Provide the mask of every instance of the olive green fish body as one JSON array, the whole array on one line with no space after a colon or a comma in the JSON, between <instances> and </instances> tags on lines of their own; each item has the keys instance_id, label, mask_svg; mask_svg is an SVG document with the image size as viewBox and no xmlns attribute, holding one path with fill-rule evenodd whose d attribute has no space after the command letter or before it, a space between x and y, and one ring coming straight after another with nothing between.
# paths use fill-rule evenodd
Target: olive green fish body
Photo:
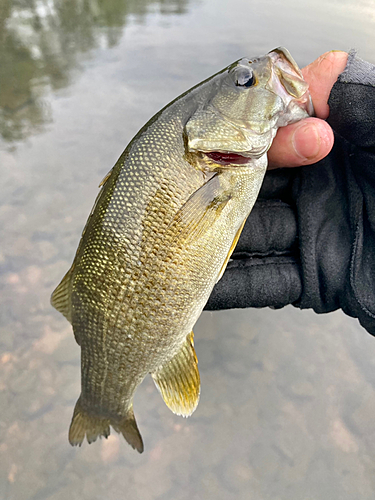
<instances>
[{"instance_id":1,"label":"olive green fish body","mask_svg":"<svg viewBox=\"0 0 375 500\"><path fill-rule=\"evenodd\" d=\"M267 164L266 153L279 126L304 117L309 104L307 88L288 53L275 51L257 62L241 60L181 96L154 117L134 138L106 179L84 230L73 265L53 295L52 303L72 324L77 341L81 347L82 392L75 409L69 435L71 444L80 444L86 435L89 443L101 435L108 436L110 424L123 435L139 452L144 448L134 417L132 403L134 392L147 374L151 373L167 405L176 413L187 416L193 412L198 402L200 387L192 330L215 284L219 279L257 196ZM287 82L282 84L283 98L274 92L272 78L282 81L280 73ZM254 78L250 86L247 71L252 66L250 76ZM290 75L285 76L286 59ZM255 104L263 99L263 109ZM271 90L265 88L267 81Z\"/></svg>"}]
</instances>

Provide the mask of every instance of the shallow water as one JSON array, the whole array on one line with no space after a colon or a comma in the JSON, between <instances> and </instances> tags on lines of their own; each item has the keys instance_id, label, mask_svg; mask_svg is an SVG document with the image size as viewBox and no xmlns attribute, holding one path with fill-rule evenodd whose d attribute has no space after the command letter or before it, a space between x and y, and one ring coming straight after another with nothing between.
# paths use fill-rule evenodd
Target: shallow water
<instances>
[{"instance_id":1,"label":"shallow water","mask_svg":"<svg viewBox=\"0 0 375 500\"><path fill-rule=\"evenodd\" d=\"M147 450L139 456L117 435L77 449L68 445L67 432L79 388L79 350L67 321L49 306L49 295L70 265L99 183L138 129L159 109L183 91L240 57L262 54L280 44L287 47L302 67L326 50L357 48L363 58L375 63L375 8L372 0L352 1L277 2L273 1L216 0L112 1L86 0L0 2L0 194L0 499L19 500L111 499L170 500L232 499L277 500L374 499L375 487L375 340L352 319L338 312L322 316L288 307L281 311L257 310L204 313L194 330L202 382L201 404L188 421L170 413L149 378L136 393L135 410Z\"/></svg>"}]
</instances>

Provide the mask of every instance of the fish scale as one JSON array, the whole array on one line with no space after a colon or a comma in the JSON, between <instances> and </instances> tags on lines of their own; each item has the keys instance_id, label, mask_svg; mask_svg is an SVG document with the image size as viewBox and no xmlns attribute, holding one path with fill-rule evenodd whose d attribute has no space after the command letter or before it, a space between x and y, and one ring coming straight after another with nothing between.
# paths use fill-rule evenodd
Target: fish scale
<instances>
[{"instance_id":1,"label":"fish scale","mask_svg":"<svg viewBox=\"0 0 375 500\"><path fill-rule=\"evenodd\" d=\"M215 284L223 272L257 196L267 165L266 154L278 127L305 117L312 109L307 87L297 66L286 49L277 49L256 60L241 59L179 97L152 118L134 138L105 180L85 228L72 266L52 296L52 303L72 324L76 339L81 348L81 394L75 408L69 434L71 445L81 444L85 436L90 443L100 436L108 437L111 426L139 451L143 451L143 443L134 417L133 398L135 390L147 374L151 374L164 400L171 410L180 415L188 416L196 409L201 391L192 330Z\"/></svg>"},{"instance_id":2,"label":"fish scale","mask_svg":"<svg viewBox=\"0 0 375 500\"><path fill-rule=\"evenodd\" d=\"M108 317L99 331L102 335L108 328L105 323L111 323L111 312L115 317L108 343L101 338L96 338L99 329L91 329L84 334L90 338L89 347L83 346L83 360L97 357L97 352L105 353L112 358L113 372L118 372L120 360L127 359L127 367L136 365L139 372L138 378L142 378L163 362L163 356L159 356L157 362L153 361L157 347L161 350L162 346L154 346L155 326L154 321L147 325L143 311L146 307L150 313L154 312L161 298L153 287L146 288L143 283L150 283L153 274L160 272L159 260L149 261L149 265L140 267L137 262L148 252L161 245L162 236L160 229L166 217L166 206L171 211L170 219L187 196L179 186L178 164L174 166L169 160L168 167L176 178L175 182L168 185L168 189L160 189L140 172L149 169L142 153L143 147L130 152L127 160L126 167L116 179L116 196L108 197L108 205L104 202L102 206L107 208L99 211L97 216L93 221L93 228L86 244L82 264L82 275L86 276L85 265L88 261L93 279L98 277L94 270L106 275L106 281L99 284L107 291L106 309L102 309L100 314ZM110 268L102 266L102 259L98 259L95 249L108 246L118 248L122 241L111 241L113 236L107 225L107 220L117 225L116 232L122 234L124 230L123 211L125 215L125 222L130 222L126 234L131 233L132 237L127 246L127 253L109 257L105 262L111 262ZM90 392L99 392L106 369L100 370L100 363L94 363L85 370L82 379L82 387L86 386L86 380L96 381L97 390ZM132 385L117 387L122 412L125 417L132 392ZM105 404L111 413L120 414L119 403L112 397L104 402L102 396L99 401L92 400L91 406L101 406ZM148 191L152 192L152 210L143 212L142 199ZM162 135L158 130L149 130L144 144L152 144ZM89 296L96 292L92 281L84 287L89 289ZM114 272L116 268L124 269L119 274L121 280L117 279ZM139 343L139 331L146 333ZM158 170L157 163L154 167L153 178ZM84 312L80 310L78 314L82 318ZM159 169L165 168L165 164L161 163ZM79 284L79 276L74 283ZM114 402L116 407L110 408ZM146 223L151 219L151 225ZM126 387L126 394L122 393Z\"/></svg>"}]
</instances>

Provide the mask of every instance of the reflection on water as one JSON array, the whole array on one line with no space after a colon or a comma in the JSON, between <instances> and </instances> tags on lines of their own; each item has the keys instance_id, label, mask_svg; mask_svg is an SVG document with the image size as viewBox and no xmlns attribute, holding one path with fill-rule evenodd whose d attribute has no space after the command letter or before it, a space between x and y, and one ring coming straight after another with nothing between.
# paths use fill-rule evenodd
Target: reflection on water
<instances>
[{"instance_id":1,"label":"reflection on water","mask_svg":"<svg viewBox=\"0 0 375 500\"><path fill-rule=\"evenodd\" d=\"M51 122L52 116L46 93L67 87L82 61L82 55L98 47L113 47L118 43L129 16L134 16L135 21L141 23L146 13L158 11L164 16L170 14L182 14L186 12L187 0L51 0L27 0L16 2L5 0L0 8L0 134L3 140L10 142L22 140L34 131L42 130L44 124Z\"/></svg>"},{"instance_id":2,"label":"reflection on water","mask_svg":"<svg viewBox=\"0 0 375 500\"><path fill-rule=\"evenodd\" d=\"M194 331L202 383L201 401L193 417L185 420L169 412L149 378L136 393L135 410L147 450L139 456L117 435L77 449L68 445L67 432L79 388L79 351L68 322L49 305L50 294L70 265L100 182L137 130L158 110L177 95L242 56L262 54L276 46L285 45L301 65L332 48L357 48L362 56L374 63L375 13L372 0L353 1L319 0L308 4L285 0L282 6L275 0L124 1L54 0L3 0L0 4L0 94L2 146L0 156L0 500L235 500L374 500L375 487L375 341L355 321L339 312L320 316L290 307L280 311L250 310L203 314Z\"/></svg>"}]
</instances>

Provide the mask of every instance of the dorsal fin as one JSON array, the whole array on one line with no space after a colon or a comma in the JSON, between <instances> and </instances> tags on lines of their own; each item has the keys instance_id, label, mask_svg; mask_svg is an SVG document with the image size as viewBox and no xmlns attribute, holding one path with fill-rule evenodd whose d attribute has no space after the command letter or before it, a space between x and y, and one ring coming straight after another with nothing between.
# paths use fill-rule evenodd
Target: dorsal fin
<instances>
[{"instance_id":1,"label":"dorsal fin","mask_svg":"<svg viewBox=\"0 0 375 500\"><path fill-rule=\"evenodd\" d=\"M104 185L110 177L114 168L114 166L105 176L100 183L98 187L100 188L104 186Z\"/></svg>"},{"instance_id":2,"label":"dorsal fin","mask_svg":"<svg viewBox=\"0 0 375 500\"><path fill-rule=\"evenodd\" d=\"M193 337L193 331L187 337L180 349L173 358L160 368L156 372L152 373L152 377L166 404L175 414L187 417L191 415L196 408L198 404L200 392L200 378L197 364L198 363L194 348Z\"/></svg>"}]
</instances>

